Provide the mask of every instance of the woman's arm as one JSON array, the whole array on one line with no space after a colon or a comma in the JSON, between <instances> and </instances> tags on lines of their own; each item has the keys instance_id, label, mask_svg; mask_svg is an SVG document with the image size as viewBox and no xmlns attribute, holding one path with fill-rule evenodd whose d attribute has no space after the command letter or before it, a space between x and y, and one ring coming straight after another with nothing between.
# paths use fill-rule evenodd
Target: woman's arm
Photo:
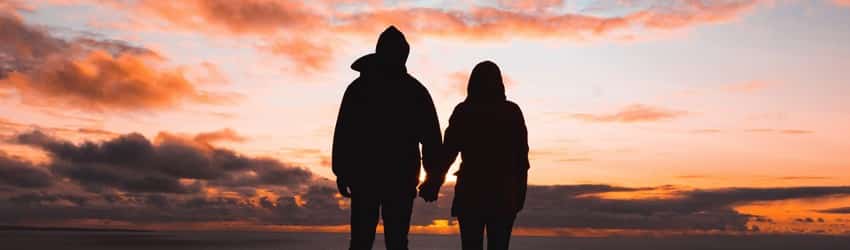
<instances>
[{"instance_id":1,"label":"woman's arm","mask_svg":"<svg viewBox=\"0 0 850 250\"><path fill-rule=\"evenodd\" d=\"M460 117L462 116L462 111L461 104L456 107L453 112L450 118L448 127L445 132L444 139L444 154L445 152L443 175L447 172L449 167L455 162L461 148L461 144L460 137L462 136L461 125Z\"/></svg>"},{"instance_id":2,"label":"woman's arm","mask_svg":"<svg viewBox=\"0 0 850 250\"><path fill-rule=\"evenodd\" d=\"M529 156L528 133L522 112L518 105L511 103L513 107L513 111L515 119L513 121L515 125L517 137L516 141L517 147L516 155L517 162L516 166L518 171L517 175L517 179L519 190L518 204L517 211L521 210L524 205L526 197L528 176L528 171L530 168Z\"/></svg>"}]
</instances>

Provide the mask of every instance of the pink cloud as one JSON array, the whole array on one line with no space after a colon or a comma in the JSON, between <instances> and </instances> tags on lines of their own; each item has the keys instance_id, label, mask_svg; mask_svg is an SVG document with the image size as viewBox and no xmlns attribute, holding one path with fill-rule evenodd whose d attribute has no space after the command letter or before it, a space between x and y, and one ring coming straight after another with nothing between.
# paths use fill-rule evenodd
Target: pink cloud
<instances>
[{"instance_id":1,"label":"pink cloud","mask_svg":"<svg viewBox=\"0 0 850 250\"><path fill-rule=\"evenodd\" d=\"M672 110L656 107L639 104L635 104L626 107L617 112L608 114L600 114L578 113L570 115L571 118L583 121L604 123L613 122L625 123L648 122L667 120L681 117L687 114L687 112L683 111Z\"/></svg>"},{"instance_id":2,"label":"pink cloud","mask_svg":"<svg viewBox=\"0 0 850 250\"><path fill-rule=\"evenodd\" d=\"M228 128L210 132L205 132L199 133L194 136L194 140L203 143L209 143L221 141L242 142L246 141L247 138L239 134L235 130Z\"/></svg>"},{"instance_id":3,"label":"pink cloud","mask_svg":"<svg viewBox=\"0 0 850 250\"><path fill-rule=\"evenodd\" d=\"M747 82L743 82L732 84L727 85L723 87L724 90L731 93L750 93L760 91L771 87L776 85L775 83L763 81L749 81Z\"/></svg>"},{"instance_id":4,"label":"pink cloud","mask_svg":"<svg viewBox=\"0 0 850 250\"><path fill-rule=\"evenodd\" d=\"M837 5L846 7L850 7L850 0L832 0L833 3Z\"/></svg>"},{"instance_id":5,"label":"pink cloud","mask_svg":"<svg viewBox=\"0 0 850 250\"><path fill-rule=\"evenodd\" d=\"M601 16L553 11L563 5L563 1L554 0L534 1L499 1L496 7L476 5L460 8L419 7L408 5L388 7L375 3L365 4L356 8L340 8L338 4L352 5L351 1L332 0L313 2L260 0L238 1L214 0L188 0L184 1L151 1L111 2L107 4L136 14L133 22L151 25L151 17L167 22L157 28L198 31L214 35L234 35L257 36L272 45L260 47L287 57L293 61L301 71L323 69L332 56L336 44L331 44L327 38L339 34L362 36L374 36L389 25L395 25L412 37L439 37L472 40L502 40L518 38L552 38L579 41L590 41L602 39L631 40L654 35L656 31L678 30L701 25L732 21L756 7L762 0L725 1L721 0L687 1L674 1L667 5L628 1L616 5L627 12L618 16Z\"/></svg>"}]
</instances>

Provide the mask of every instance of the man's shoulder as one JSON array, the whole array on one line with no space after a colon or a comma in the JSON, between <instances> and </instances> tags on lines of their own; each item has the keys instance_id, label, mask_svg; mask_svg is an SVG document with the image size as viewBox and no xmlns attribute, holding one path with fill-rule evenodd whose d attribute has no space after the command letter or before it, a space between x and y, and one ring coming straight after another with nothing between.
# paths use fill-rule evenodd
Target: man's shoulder
<instances>
[{"instance_id":1,"label":"man's shoulder","mask_svg":"<svg viewBox=\"0 0 850 250\"><path fill-rule=\"evenodd\" d=\"M403 81L414 85L419 87L424 88L424 87L418 79L411 74L407 73L409 74L405 74Z\"/></svg>"},{"instance_id":2,"label":"man's shoulder","mask_svg":"<svg viewBox=\"0 0 850 250\"><path fill-rule=\"evenodd\" d=\"M405 74L405 76L403 80L405 84L412 87L416 91L421 94L425 95L430 96L428 90L420 81L410 74Z\"/></svg>"},{"instance_id":3,"label":"man's shoulder","mask_svg":"<svg viewBox=\"0 0 850 250\"><path fill-rule=\"evenodd\" d=\"M351 83L348 84L346 88L346 92L349 93L361 89L367 80L362 76L358 76L358 77L354 79Z\"/></svg>"}]
</instances>

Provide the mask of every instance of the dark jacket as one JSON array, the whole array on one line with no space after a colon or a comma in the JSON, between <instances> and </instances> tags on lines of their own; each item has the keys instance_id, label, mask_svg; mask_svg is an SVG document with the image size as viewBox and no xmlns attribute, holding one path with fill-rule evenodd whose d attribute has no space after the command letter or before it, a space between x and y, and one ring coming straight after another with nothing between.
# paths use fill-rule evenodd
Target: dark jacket
<instances>
[{"instance_id":1,"label":"dark jacket","mask_svg":"<svg viewBox=\"0 0 850 250\"><path fill-rule=\"evenodd\" d=\"M452 209L452 216L479 215L510 215L519 212L524 204L527 186L527 170L529 169L527 131L522 113L518 105L505 99L504 87L498 67L491 62L487 61L476 66L470 77L467 99L456 106L450 119L450 123L445 133L445 148L451 164L460 152L462 159L459 171L454 174L458 177Z\"/></svg>"},{"instance_id":2,"label":"dark jacket","mask_svg":"<svg viewBox=\"0 0 850 250\"><path fill-rule=\"evenodd\" d=\"M404 36L396 28L391 28L381 34L375 53L360 58L353 63L352 69L360 72L360 76L349 85L344 94L335 129L332 156L332 169L337 178L342 178L350 185L353 195L398 196L406 196L415 197L420 174L420 159L428 172L436 171L439 166L441 139L439 123L432 99L424 86L407 73L405 65L409 48ZM422 149L420 158L420 144Z\"/></svg>"}]
</instances>

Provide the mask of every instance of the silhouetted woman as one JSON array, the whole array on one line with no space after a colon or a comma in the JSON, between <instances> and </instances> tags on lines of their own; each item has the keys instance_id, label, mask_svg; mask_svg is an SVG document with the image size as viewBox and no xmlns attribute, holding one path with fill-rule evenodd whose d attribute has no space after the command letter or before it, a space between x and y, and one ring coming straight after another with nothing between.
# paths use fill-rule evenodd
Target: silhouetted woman
<instances>
[{"instance_id":1,"label":"silhouetted woman","mask_svg":"<svg viewBox=\"0 0 850 250\"><path fill-rule=\"evenodd\" d=\"M522 113L518 105L506 100L504 84L498 66L492 62L486 61L478 64L473 70L469 79L467 98L454 109L449 126L445 133L445 145L448 152L449 164L453 163L459 152L462 160L458 173L452 210L452 215L459 219L463 250L483 249L483 232L487 230L487 244L489 250L508 249L513 223L517 213L523 208L527 186L527 172L529 168L528 154L527 131Z\"/></svg>"}]
</instances>

